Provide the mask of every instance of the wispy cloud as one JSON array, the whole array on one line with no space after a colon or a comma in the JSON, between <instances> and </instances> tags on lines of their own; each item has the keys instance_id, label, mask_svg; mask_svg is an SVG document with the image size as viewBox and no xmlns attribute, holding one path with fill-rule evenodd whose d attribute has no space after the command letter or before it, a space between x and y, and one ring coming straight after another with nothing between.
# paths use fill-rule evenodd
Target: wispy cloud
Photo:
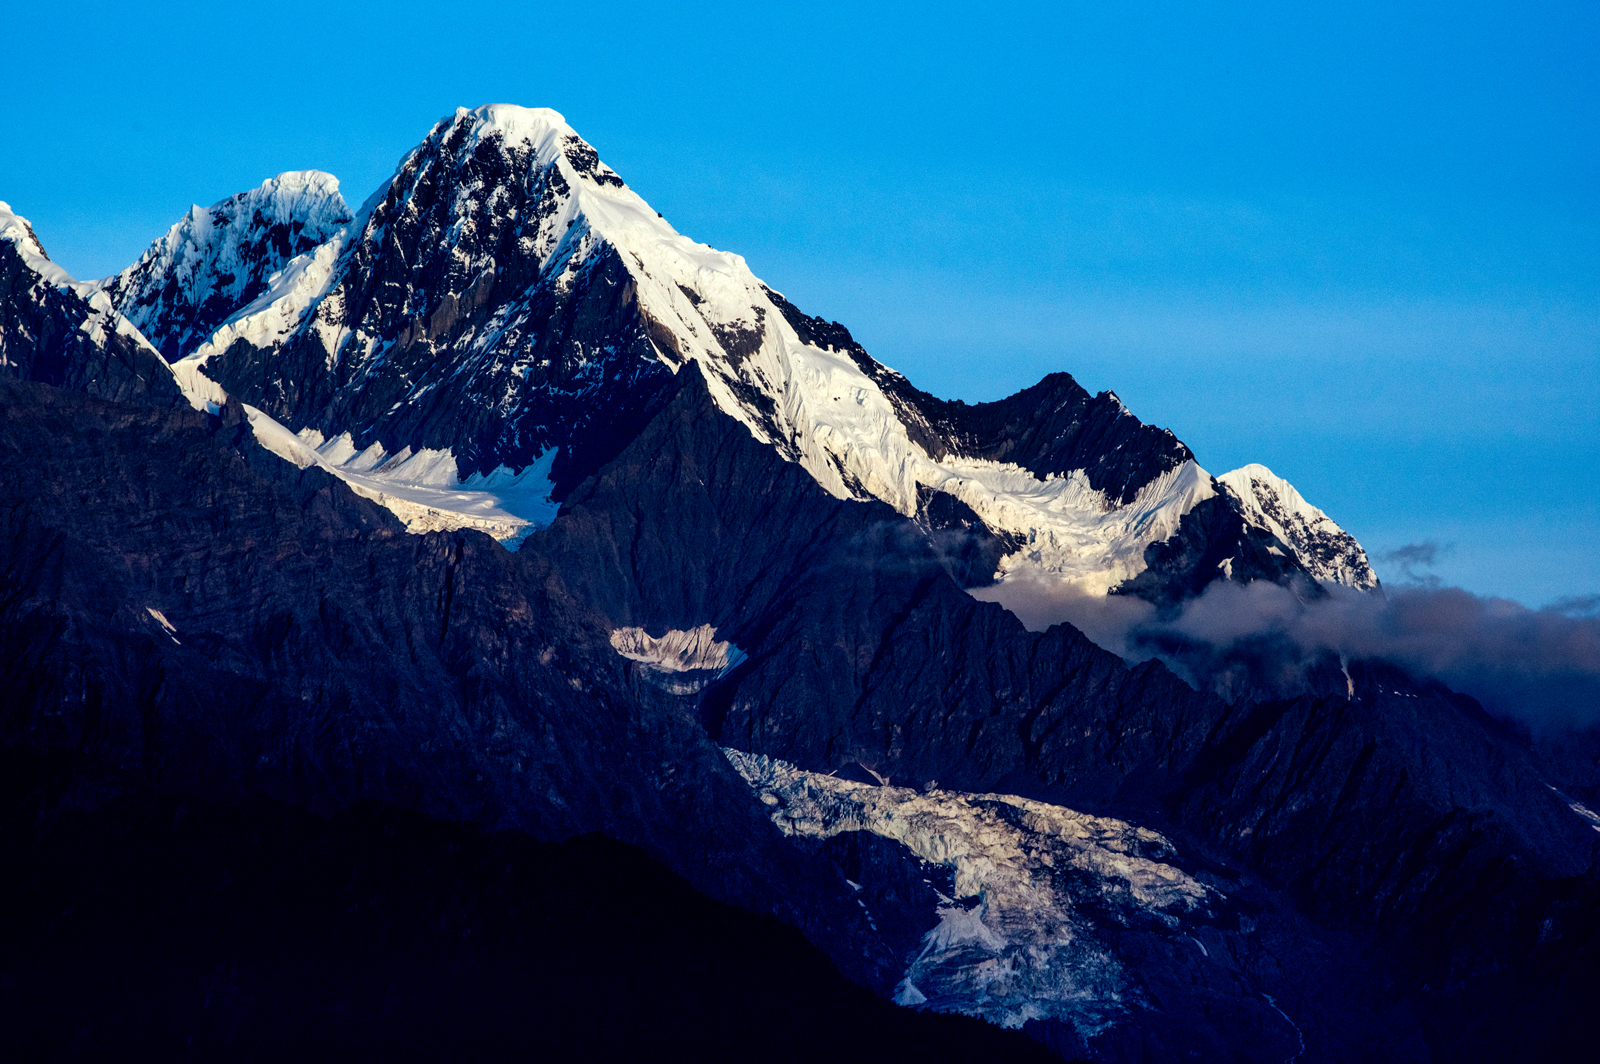
<instances>
[{"instance_id":1,"label":"wispy cloud","mask_svg":"<svg viewBox=\"0 0 1600 1064\"><path fill-rule=\"evenodd\" d=\"M1494 713L1540 730L1600 724L1600 595L1574 596L1537 611L1512 601L1419 582L1379 595L1334 590L1327 598L1308 602L1276 584L1257 582L1245 585L1217 581L1172 620L1159 622L1147 604L1052 590L1041 581L986 589L981 596L1004 604L1035 631L1061 620L1074 624L1098 644L1131 661L1159 657L1197 684L1225 694L1287 692L1303 687L1313 669L1333 655L1349 659L1383 659L1472 695ZM1413 544L1402 549L1416 566L1437 555L1437 544Z\"/></svg>"},{"instance_id":2,"label":"wispy cloud","mask_svg":"<svg viewBox=\"0 0 1600 1064\"><path fill-rule=\"evenodd\" d=\"M1544 607L1547 612L1574 617L1593 617L1600 616L1600 593L1576 596L1565 596Z\"/></svg>"},{"instance_id":3,"label":"wispy cloud","mask_svg":"<svg viewBox=\"0 0 1600 1064\"><path fill-rule=\"evenodd\" d=\"M1378 561L1399 569L1406 583L1437 587L1441 583L1437 575L1420 571L1433 568L1441 558L1453 553L1453 544L1442 544L1435 540L1428 540L1410 544L1379 553Z\"/></svg>"}]
</instances>

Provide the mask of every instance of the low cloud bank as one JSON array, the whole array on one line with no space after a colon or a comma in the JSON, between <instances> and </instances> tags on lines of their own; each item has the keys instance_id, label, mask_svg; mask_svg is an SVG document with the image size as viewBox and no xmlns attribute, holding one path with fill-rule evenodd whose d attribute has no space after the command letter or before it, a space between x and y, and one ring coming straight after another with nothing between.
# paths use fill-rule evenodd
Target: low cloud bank
<instances>
[{"instance_id":1,"label":"low cloud bank","mask_svg":"<svg viewBox=\"0 0 1600 1064\"><path fill-rule=\"evenodd\" d=\"M975 596L1005 605L1034 631L1062 621L1076 626L1099 645L1132 662L1158 657L1192 682L1230 698L1294 693L1326 684L1330 667L1337 676L1338 659L1379 659L1395 663L1415 675L1433 677L1478 699L1491 713L1523 723L1536 733L1600 724L1600 595L1576 596L1540 610L1454 588L1412 583L1381 595L1335 589L1325 598L1306 602L1287 589L1264 581L1243 585L1218 581L1171 619L1159 619L1148 603L1120 596L1089 596L1036 580L1015 580L973 592Z\"/></svg>"}]
</instances>

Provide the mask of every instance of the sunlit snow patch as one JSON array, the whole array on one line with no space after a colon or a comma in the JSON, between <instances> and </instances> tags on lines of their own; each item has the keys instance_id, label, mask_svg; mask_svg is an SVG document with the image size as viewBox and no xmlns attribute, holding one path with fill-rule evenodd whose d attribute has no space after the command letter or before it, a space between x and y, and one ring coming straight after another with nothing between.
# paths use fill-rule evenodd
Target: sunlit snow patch
<instances>
[{"instance_id":1,"label":"sunlit snow patch","mask_svg":"<svg viewBox=\"0 0 1600 1064\"><path fill-rule=\"evenodd\" d=\"M716 640L716 628L708 624L687 630L669 630L659 637L650 636L642 627L627 627L614 630L609 638L612 646L621 656L641 664L646 674L660 685L680 694L693 693L746 659L745 653L731 642Z\"/></svg>"},{"instance_id":2,"label":"sunlit snow patch","mask_svg":"<svg viewBox=\"0 0 1600 1064\"><path fill-rule=\"evenodd\" d=\"M485 532L513 549L528 535L551 524L560 506L549 497L553 487L549 472L556 453L553 448L523 470L515 472L503 466L487 475L474 474L462 481L452 452L427 449L414 453L407 447L390 457L379 444L357 453L347 433L327 441L314 429L295 434L263 412L245 404L245 410L258 441L269 450L303 469L314 464L345 481L355 492L390 509L413 533L470 528Z\"/></svg>"},{"instance_id":3,"label":"sunlit snow patch","mask_svg":"<svg viewBox=\"0 0 1600 1064\"><path fill-rule=\"evenodd\" d=\"M162 628L168 636L175 643L182 643L176 637L177 630L161 611L152 607L147 607L147 612Z\"/></svg>"},{"instance_id":4,"label":"sunlit snow patch","mask_svg":"<svg viewBox=\"0 0 1600 1064\"><path fill-rule=\"evenodd\" d=\"M1596 832L1600 832L1600 815L1581 803L1560 791L1555 787L1547 784L1550 790L1556 794L1567 806L1571 811L1582 819Z\"/></svg>"},{"instance_id":5,"label":"sunlit snow patch","mask_svg":"<svg viewBox=\"0 0 1600 1064\"><path fill-rule=\"evenodd\" d=\"M1084 1039L1094 1038L1125 1015L1134 998L1120 962L1101 943L1082 907L1125 924L1157 925L1179 934L1181 914L1208 912L1216 893L1165 861L1175 850L1159 833L1119 820L1085 815L1066 808L1013 796L876 786L806 771L781 760L725 749L726 756L769 809L772 820L785 834L826 839L841 832L867 831L903 844L918 858L952 870L955 896L939 905L936 926L925 935L898 988L895 999L902 1004L981 1016L1004 1027L1019 1027L1030 1020L1051 1018L1070 1023Z\"/></svg>"}]
</instances>

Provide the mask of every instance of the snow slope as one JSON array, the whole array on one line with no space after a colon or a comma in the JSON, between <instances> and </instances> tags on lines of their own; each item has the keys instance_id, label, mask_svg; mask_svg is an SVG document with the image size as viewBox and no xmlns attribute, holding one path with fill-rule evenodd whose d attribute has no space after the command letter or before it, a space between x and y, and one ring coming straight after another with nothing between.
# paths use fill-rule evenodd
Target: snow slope
<instances>
[{"instance_id":1,"label":"snow slope","mask_svg":"<svg viewBox=\"0 0 1600 1064\"><path fill-rule=\"evenodd\" d=\"M687 630L669 629L660 637L652 636L641 627L621 627L611 633L610 642L619 655L637 663L644 678L676 695L695 694L747 659L744 651L728 641L716 639L716 629L709 624Z\"/></svg>"},{"instance_id":2,"label":"snow slope","mask_svg":"<svg viewBox=\"0 0 1600 1064\"><path fill-rule=\"evenodd\" d=\"M746 656L742 650L729 642L716 640L716 629L710 625L702 625L690 630L668 630L660 637L652 637L641 627L627 627L614 630L609 638L613 648L622 656L662 672L725 671L743 661Z\"/></svg>"},{"instance_id":3,"label":"snow slope","mask_svg":"<svg viewBox=\"0 0 1600 1064\"><path fill-rule=\"evenodd\" d=\"M315 429L294 433L257 408L244 406L258 443L302 469L315 465L344 480L355 492L388 508L415 534L468 527L484 532L514 549L529 533L550 524L558 507L550 500L549 465L553 455L516 473L503 467L490 474L460 477L454 457L448 451L403 451L390 456L377 444L357 453L348 434L325 442Z\"/></svg>"}]
</instances>

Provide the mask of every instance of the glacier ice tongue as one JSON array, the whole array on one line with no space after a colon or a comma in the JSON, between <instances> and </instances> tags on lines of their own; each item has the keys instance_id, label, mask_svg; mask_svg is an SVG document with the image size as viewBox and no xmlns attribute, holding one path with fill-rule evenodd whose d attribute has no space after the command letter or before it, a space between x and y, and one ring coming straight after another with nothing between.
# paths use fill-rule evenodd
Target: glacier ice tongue
<instances>
[{"instance_id":1,"label":"glacier ice tongue","mask_svg":"<svg viewBox=\"0 0 1600 1064\"><path fill-rule=\"evenodd\" d=\"M549 451L520 472L501 467L491 472L460 479L454 455L442 450L402 451L390 457L376 444L357 455L347 433L327 442L314 429L295 434L257 408L243 406L257 440L271 452L303 469L315 465L346 482L355 492L390 509L413 533L469 528L484 532L513 550L531 533L551 524L560 506L549 497L553 486L549 474L556 452Z\"/></svg>"},{"instance_id":2,"label":"glacier ice tongue","mask_svg":"<svg viewBox=\"0 0 1600 1064\"><path fill-rule=\"evenodd\" d=\"M866 831L900 843L919 859L953 870L955 896L938 905L935 924L910 962L895 997L903 1004L980 1016L1009 1028L1046 1017L1070 1023L1084 1040L1097 1036L1124 1017L1139 998L1120 963L1095 932L1095 919L1161 926L1176 935L1186 914L1207 914L1218 895L1169 862L1175 848L1161 834L1129 823L1014 796L876 786L804 770L778 759L727 749L723 752L767 808L774 823L786 834L823 838L850 831Z\"/></svg>"}]
</instances>

